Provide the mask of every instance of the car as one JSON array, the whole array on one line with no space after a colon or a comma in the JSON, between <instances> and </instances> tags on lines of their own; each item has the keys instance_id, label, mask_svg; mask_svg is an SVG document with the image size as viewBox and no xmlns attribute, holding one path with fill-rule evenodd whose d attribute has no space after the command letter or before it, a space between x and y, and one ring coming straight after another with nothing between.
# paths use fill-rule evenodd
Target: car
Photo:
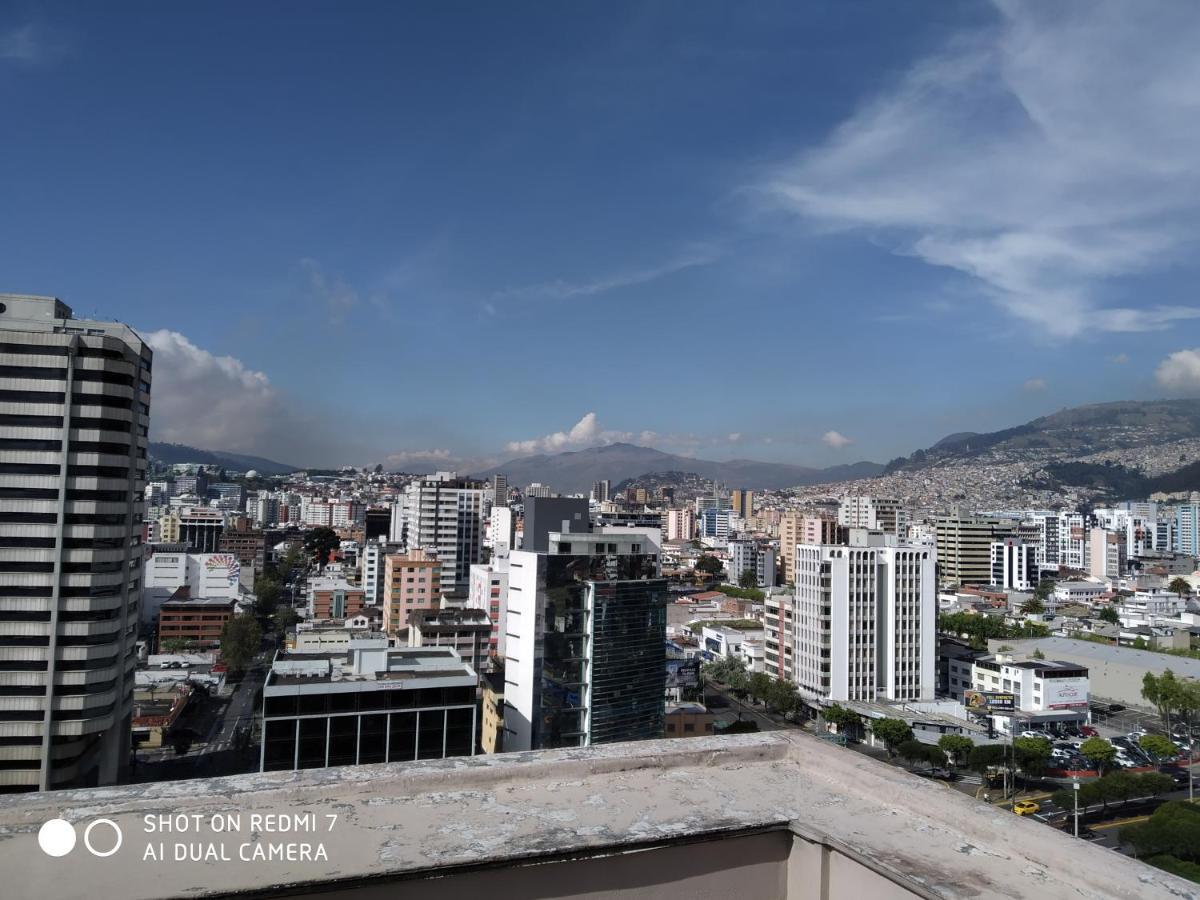
<instances>
[{"instance_id":1,"label":"car","mask_svg":"<svg viewBox=\"0 0 1200 900\"><path fill-rule=\"evenodd\" d=\"M1119 704L1109 704L1107 708L1108 712L1113 713L1124 711L1127 708L1123 705Z\"/></svg>"},{"instance_id":2,"label":"car","mask_svg":"<svg viewBox=\"0 0 1200 900\"><path fill-rule=\"evenodd\" d=\"M1015 802L1012 809L1015 814L1021 816L1032 815L1038 813L1041 809L1040 804L1032 800L1021 800Z\"/></svg>"},{"instance_id":3,"label":"car","mask_svg":"<svg viewBox=\"0 0 1200 900\"><path fill-rule=\"evenodd\" d=\"M1083 737L1095 737L1100 735L1097 729L1088 725L1083 725L1078 729Z\"/></svg>"},{"instance_id":4,"label":"car","mask_svg":"<svg viewBox=\"0 0 1200 900\"><path fill-rule=\"evenodd\" d=\"M1144 727L1140 726L1136 726L1128 733L1127 737L1135 742L1148 733Z\"/></svg>"},{"instance_id":5,"label":"car","mask_svg":"<svg viewBox=\"0 0 1200 900\"><path fill-rule=\"evenodd\" d=\"M1190 778L1188 770L1178 766L1163 765L1158 768L1159 773L1169 776L1176 786L1184 786L1188 785Z\"/></svg>"}]
</instances>

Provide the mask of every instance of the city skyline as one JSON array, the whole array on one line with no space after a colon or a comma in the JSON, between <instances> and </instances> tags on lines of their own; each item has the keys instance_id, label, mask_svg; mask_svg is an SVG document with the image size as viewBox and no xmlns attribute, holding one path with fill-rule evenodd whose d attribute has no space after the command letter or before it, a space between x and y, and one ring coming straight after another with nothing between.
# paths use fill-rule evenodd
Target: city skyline
<instances>
[{"instance_id":1,"label":"city skyline","mask_svg":"<svg viewBox=\"0 0 1200 900\"><path fill-rule=\"evenodd\" d=\"M884 3L729 11L717 6L478 10L469 18L424 6L342 18L333 7L179 10L97 12L84 6L0 13L0 104L11 127L0 232L7 291L57 295L83 315L98 311L133 325L157 353L153 439L267 456L298 465L375 464L419 470L484 468L517 456L625 441L707 459L745 458L820 466L903 455L956 431L994 431L1075 404L1200 393L1199 311L1191 294L1200 187L1189 163L1200 144L1187 97L1200 78L1191 54L1200 26L1177 7L1150 4L1133 24L1117 4L1073 8L1007 3L961 3L916 20ZM723 409L720 423L697 422L692 403L665 404L644 378L678 360L703 386L695 401ZM582 392L575 377L585 364L595 375ZM222 43L218 66L204 38Z\"/></svg>"}]
</instances>

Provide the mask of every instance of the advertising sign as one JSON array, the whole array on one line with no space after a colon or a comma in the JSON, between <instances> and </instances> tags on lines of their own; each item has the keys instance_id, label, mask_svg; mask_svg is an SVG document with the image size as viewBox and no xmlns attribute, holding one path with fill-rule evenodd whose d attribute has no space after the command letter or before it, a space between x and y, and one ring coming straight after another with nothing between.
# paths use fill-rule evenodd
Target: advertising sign
<instances>
[{"instance_id":1,"label":"advertising sign","mask_svg":"<svg viewBox=\"0 0 1200 900\"><path fill-rule=\"evenodd\" d=\"M1016 707L1015 693L1009 692L992 692L973 690L966 690L964 694L964 702L969 712L982 713L1006 713L1015 711Z\"/></svg>"},{"instance_id":2,"label":"advertising sign","mask_svg":"<svg viewBox=\"0 0 1200 900\"><path fill-rule=\"evenodd\" d=\"M1088 703L1088 678L1065 678L1063 679L1043 679L1043 705L1048 709L1058 709L1078 707L1086 707Z\"/></svg>"}]
</instances>

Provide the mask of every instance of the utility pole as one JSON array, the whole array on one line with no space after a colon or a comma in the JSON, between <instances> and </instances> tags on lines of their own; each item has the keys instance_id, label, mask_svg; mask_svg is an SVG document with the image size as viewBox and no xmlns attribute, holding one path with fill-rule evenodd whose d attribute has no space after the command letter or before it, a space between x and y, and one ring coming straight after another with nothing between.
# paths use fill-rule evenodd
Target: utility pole
<instances>
[{"instance_id":1,"label":"utility pole","mask_svg":"<svg viewBox=\"0 0 1200 900\"><path fill-rule=\"evenodd\" d=\"M1079 838L1079 800L1080 782L1078 776L1073 776L1073 783L1074 809L1074 837Z\"/></svg>"}]
</instances>

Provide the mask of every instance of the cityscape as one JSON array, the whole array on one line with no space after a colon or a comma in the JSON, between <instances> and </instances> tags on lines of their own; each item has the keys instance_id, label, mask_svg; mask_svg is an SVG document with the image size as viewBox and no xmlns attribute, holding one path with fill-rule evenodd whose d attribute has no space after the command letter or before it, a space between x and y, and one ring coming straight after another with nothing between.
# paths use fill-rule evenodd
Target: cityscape
<instances>
[{"instance_id":1,"label":"cityscape","mask_svg":"<svg viewBox=\"0 0 1200 900\"><path fill-rule=\"evenodd\" d=\"M1192 151L1200 16L1184 4L1155 4L1143 23L1119 4L1044 6L1006 1L921 9L726 7L482 11L314 5L245 11L245 34L227 39L232 73L208 73L188 38L165 52L163 83L121 88L187 142L189 108L224 132L248 114L244 98L212 99L243 80L262 94L246 139L231 154L206 219L203 152L180 146L178 172L129 174L130 209L178 178L177 212L146 227L146 254L112 248L104 227L44 243L29 212L29 251L0 266L0 866L18 898L346 897L661 898L1200 897L1200 353L1188 228L1200 207ZM0 90L73 109L56 77L84 91L81 60L96 63L97 92L124 83L127 62L97 59L82 34L147 61L139 35L190 34L216 20L180 9L100 23L83 8L25 20L0 9ZM372 285L352 251L418 227L407 204L450 175L491 197L445 196L459 216ZM705 226L746 193L759 197L712 241L692 236L659 265L635 259L586 283L561 273L658 232ZM300 257L300 288L267 289L249 273L299 230L353 277ZM805 87L806 125L767 127L771 84L817 73L807 55L825 54L830 96ZM700 184L744 156L752 172L701 211L676 197L683 168ZM308 137L285 165L291 130L313 127L290 98L289 76L351 132ZM408 123L373 122L390 82L463 53L446 84L394 87ZM97 157L155 131L123 114L97 132ZM684 103L700 88L740 136L708 134ZM511 207L468 266L460 241L499 206ZM1112 136L1101 94L1116 91L1103 56L1130 78L1110 100L1136 147ZM20 137L13 146L33 181L58 177ZM563 180L557 202L523 181L536 166ZM159 242L187 237L195 258L185 272ZM850 74L849 55L887 48L877 63ZM792 140L803 152L768 164L760 154ZM498 138L455 137L499 116ZM289 198L311 182L316 219ZM0 245L24 235L0 208ZM394 190L399 209L378 210L370 191ZM469 281L490 270L502 286L478 294ZM406 174L380 175L370 143ZM852 300L858 293L895 296L882 308Z\"/></svg>"}]
</instances>

